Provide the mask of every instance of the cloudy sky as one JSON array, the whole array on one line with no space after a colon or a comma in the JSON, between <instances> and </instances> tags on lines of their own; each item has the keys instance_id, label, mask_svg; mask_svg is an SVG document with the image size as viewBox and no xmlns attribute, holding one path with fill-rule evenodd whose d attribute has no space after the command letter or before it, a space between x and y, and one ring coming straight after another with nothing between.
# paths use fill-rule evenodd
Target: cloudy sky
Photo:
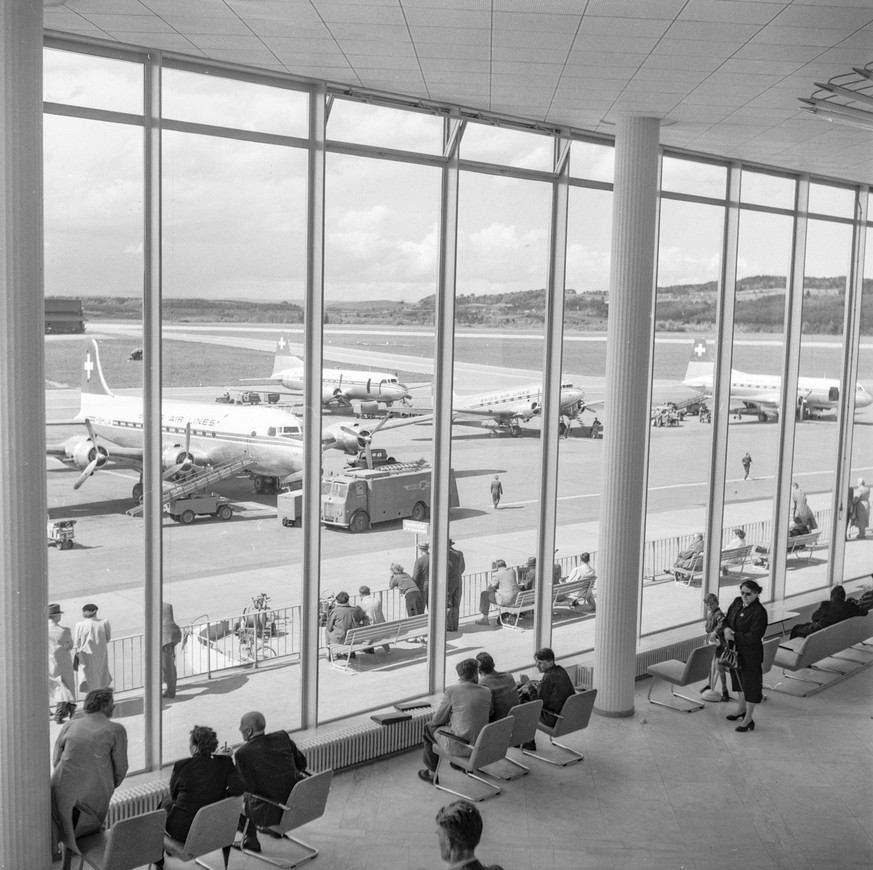
<instances>
[{"instance_id":1,"label":"cloudy sky","mask_svg":"<svg viewBox=\"0 0 873 870\"><path fill-rule=\"evenodd\" d=\"M166 130L163 139L163 258L165 295L300 301L304 288L306 154L302 149ZM141 295L143 267L142 130L135 125L45 115L46 295ZM390 299L414 302L434 292L437 270L439 172L436 168L332 153L328 157L326 232L326 300ZM549 186L536 182L464 172L460 184L458 286L461 293L501 292L544 287L547 281ZM300 93L169 70L164 72L165 117L297 137L306 135L306 100ZM142 87L139 65L46 51L45 100L136 115L140 110ZM712 206L664 201L658 266L660 286L717 279L723 210ZM441 122L432 116L336 101L330 114L329 138L434 154L440 151ZM574 188L571 193L567 285L579 291L608 289L611 207L608 192ZM549 168L552 142L545 136L469 125L462 143L462 158L537 169ZM791 228L789 219L750 213L742 225L739 274L786 274ZM837 275L846 273L849 236L844 226L811 226L807 275ZM724 187L724 170L665 159L664 187L716 196ZM572 147L572 174L609 181L613 155L607 147L579 144ZM760 194L777 203L786 189L773 182Z\"/></svg>"}]
</instances>

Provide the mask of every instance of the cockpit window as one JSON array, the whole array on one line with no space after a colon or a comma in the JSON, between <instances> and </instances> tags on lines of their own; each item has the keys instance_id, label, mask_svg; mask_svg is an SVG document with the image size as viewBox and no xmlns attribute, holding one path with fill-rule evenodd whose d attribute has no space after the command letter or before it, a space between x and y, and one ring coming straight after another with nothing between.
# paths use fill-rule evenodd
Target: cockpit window
<instances>
[{"instance_id":1,"label":"cockpit window","mask_svg":"<svg viewBox=\"0 0 873 870\"><path fill-rule=\"evenodd\" d=\"M284 426L280 428L280 433L282 437L300 437L301 433L299 426Z\"/></svg>"}]
</instances>

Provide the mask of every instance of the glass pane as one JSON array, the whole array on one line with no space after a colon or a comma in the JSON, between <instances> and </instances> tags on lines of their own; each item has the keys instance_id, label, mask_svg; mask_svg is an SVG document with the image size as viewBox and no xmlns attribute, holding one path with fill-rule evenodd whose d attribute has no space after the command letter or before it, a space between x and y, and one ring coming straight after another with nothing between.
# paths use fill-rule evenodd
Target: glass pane
<instances>
[{"instance_id":1,"label":"glass pane","mask_svg":"<svg viewBox=\"0 0 873 870\"><path fill-rule=\"evenodd\" d=\"M792 501L789 510L789 552L786 577L786 596L825 585L831 549L828 539L834 495L833 484L839 434L837 422L843 391L840 379L844 342L843 329L846 275L850 257L852 233L850 226L819 221L808 221L803 302L803 333L800 344L800 363L796 422L794 430L794 452ZM801 546L790 539L817 532L818 541Z\"/></svg>"},{"instance_id":2,"label":"glass pane","mask_svg":"<svg viewBox=\"0 0 873 870\"><path fill-rule=\"evenodd\" d=\"M503 128L486 124L468 122L462 137L460 155L462 159L547 171L552 171L554 160L554 141L553 137L542 134Z\"/></svg>"},{"instance_id":3,"label":"glass pane","mask_svg":"<svg viewBox=\"0 0 873 870\"><path fill-rule=\"evenodd\" d=\"M593 649L597 587L585 584L592 570L596 575L603 447L605 434L601 422L606 395L605 375L610 249L612 217L612 193L571 187L568 220L567 291L565 296L563 366L568 400L573 398L569 385L582 391L582 411L568 404L562 419L563 438L560 443L559 456L556 545L563 576L568 577L573 589L552 612L554 642L565 655ZM587 566L581 557L588 552Z\"/></svg>"},{"instance_id":4,"label":"glass pane","mask_svg":"<svg viewBox=\"0 0 873 870\"><path fill-rule=\"evenodd\" d=\"M571 144L571 151L570 172L573 177L612 183L614 175L614 161L615 151L614 146L574 140Z\"/></svg>"},{"instance_id":5,"label":"glass pane","mask_svg":"<svg viewBox=\"0 0 873 870\"><path fill-rule=\"evenodd\" d=\"M143 66L138 63L45 48L43 55L43 98L48 102L142 115L143 109Z\"/></svg>"},{"instance_id":6,"label":"glass pane","mask_svg":"<svg viewBox=\"0 0 873 870\"><path fill-rule=\"evenodd\" d=\"M692 415L701 408L700 390L688 383L693 349L716 321L718 280L724 210L719 207L662 200L661 207L649 463L649 470L642 598L641 628L642 634L698 620L702 613L700 594L673 581L687 576L672 574L681 569L693 574L702 570L712 426L700 425L701 417Z\"/></svg>"},{"instance_id":7,"label":"glass pane","mask_svg":"<svg viewBox=\"0 0 873 870\"><path fill-rule=\"evenodd\" d=\"M809 212L847 218L853 217L856 191L850 188L837 187L818 183L811 183L809 195Z\"/></svg>"},{"instance_id":8,"label":"glass pane","mask_svg":"<svg viewBox=\"0 0 873 870\"><path fill-rule=\"evenodd\" d=\"M189 729L193 721L216 729L220 743L237 743L240 713L253 708L265 713L268 729L296 729L300 723L300 612L302 583L300 531L281 520L300 516L294 494L283 490L302 485L302 422L283 386L271 381L276 345L286 323L300 324L305 267L306 153L297 149L174 132L164 132L164 176L163 469L166 480L178 487L166 505L163 527L164 601L170 604L187 642L175 649L179 684L176 701L166 701L163 730L165 759L185 757Z\"/></svg>"},{"instance_id":9,"label":"glass pane","mask_svg":"<svg viewBox=\"0 0 873 870\"><path fill-rule=\"evenodd\" d=\"M371 654L358 650L354 661L337 659L333 668L326 654L319 667L319 721L326 721L427 694L427 654L441 654L441 642L420 643L409 618L421 622L428 589L429 555L416 545L429 543L428 531L413 533L402 528L409 519L429 528L432 451L431 383L434 361L434 318L440 173L438 168L331 154L327 157L324 360L322 371L325 440L336 448L323 452L321 593L326 622L320 638L339 655L364 613L373 627L386 620L401 631L396 640L373 642ZM348 691L349 676L336 668L346 665L365 672L366 692ZM397 426L384 418L388 413L429 415L423 425Z\"/></svg>"},{"instance_id":10,"label":"glass pane","mask_svg":"<svg viewBox=\"0 0 873 870\"><path fill-rule=\"evenodd\" d=\"M135 146L142 133L129 127L46 115L44 142L45 179L46 313L45 369L47 421L52 422L78 420L78 424L50 427L47 438L51 458L47 460L48 539L49 601L61 605L60 625L70 629L81 659L79 671L73 675L70 659L58 674L69 697L59 685L52 692L50 704L75 703L80 712L87 691L111 686L116 694L115 718L128 729L130 770L141 770L145 765L142 695L143 677L144 541L142 523L124 514L133 504L132 491L138 480L137 447L141 457L142 366L127 362L132 349L141 345L142 291L142 149ZM62 660L66 644L59 629L51 628L50 641ZM94 620L82 613L84 604L98 605ZM61 727L53 720L51 735L54 742ZM126 462L121 456L124 446L134 453ZM103 394L103 380L118 396ZM93 439L83 421L92 420Z\"/></svg>"},{"instance_id":11,"label":"glass pane","mask_svg":"<svg viewBox=\"0 0 873 870\"><path fill-rule=\"evenodd\" d=\"M327 135L328 139L430 154L442 153L443 118L414 111L406 111L336 98L332 103L328 122Z\"/></svg>"},{"instance_id":12,"label":"glass pane","mask_svg":"<svg viewBox=\"0 0 873 870\"><path fill-rule=\"evenodd\" d=\"M281 135L304 137L308 135L308 93L269 85L235 80L212 74L201 74L165 67L162 72L163 112L164 118Z\"/></svg>"},{"instance_id":13,"label":"glass pane","mask_svg":"<svg viewBox=\"0 0 873 870\"><path fill-rule=\"evenodd\" d=\"M665 155L662 160L661 190L723 199L726 194L727 167L684 159L680 159Z\"/></svg>"},{"instance_id":14,"label":"glass pane","mask_svg":"<svg viewBox=\"0 0 873 870\"><path fill-rule=\"evenodd\" d=\"M780 446L778 421L778 405L784 354L782 332L784 327L787 279L790 267L793 221L790 217L751 211L740 211L737 275L731 365L730 420L727 439L723 523L721 543L722 551L752 547L750 551L735 554L736 565L727 565L720 578L722 608L724 613L738 594L739 583L745 578L755 579L763 588L762 602L773 598L768 563Z\"/></svg>"},{"instance_id":15,"label":"glass pane","mask_svg":"<svg viewBox=\"0 0 873 870\"><path fill-rule=\"evenodd\" d=\"M741 179L741 201L745 203L764 205L776 208L790 209L794 208L795 188L795 179L761 173L743 168Z\"/></svg>"},{"instance_id":16,"label":"glass pane","mask_svg":"<svg viewBox=\"0 0 873 870\"><path fill-rule=\"evenodd\" d=\"M513 589L523 584L532 589L543 568L531 563L537 546L542 385L544 287L547 281L551 185L470 173L462 173L460 184L458 290L455 330L454 415L452 465L456 473L461 510L452 513L451 535L466 561L459 611L460 620L447 637L447 672L452 676L456 662L483 648L492 655L500 672L531 666L534 632L495 631L500 605L514 600ZM496 310L498 314L485 326L478 319L481 311ZM533 612L507 617L530 627ZM556 638L558 656L566 653ZM476 621L489 618L487 627ZM553 572L554 562L544 569ZM500 501L494 504L495 489Z\"/></svg>"},{"instance_id":17,"label":"glass pane","mask_svg":"<svg viewBox=\"0 0 873 870\"><path fill-rule=\"evenodd\" d=\"M873 234L868 230L866 239L865 272L861 304L860 329L854 423L852 431L852 460L848 475L849 492L845 495L848 508L847 525L847 544L845 548L843 582L859 581L864 584L869 583L869 561L866 540L873 536L871 528L869 499L862 499L863 489L871 485L873 474L869 458L873 453L873 405L869 394L873 386ZM861 585L852 585L847 590L858 590ZM856 491L859 496L856 502Z\"/></svg>"}]
</instances>

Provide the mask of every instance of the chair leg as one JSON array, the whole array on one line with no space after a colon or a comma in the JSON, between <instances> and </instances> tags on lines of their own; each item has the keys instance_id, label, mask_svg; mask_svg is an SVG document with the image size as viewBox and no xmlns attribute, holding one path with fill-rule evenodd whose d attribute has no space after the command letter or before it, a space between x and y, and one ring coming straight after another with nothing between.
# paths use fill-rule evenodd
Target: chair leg
<instances>
[{"instance_id":1,"label":"chair leg","mask_svg":"<svg viewBox=\"0 0 873 870\"><path fill-rule=\"evenodd\" d=\"M661 706L680 712L690 713L702 709L704 704L699 703L693 699L675 692L673 689L674 684L671 684L671 692L673 696L681 698L692 703L691 707L680 706L653 699L651 696L657 677L653 677L649 689L647 697L650 703Z\"/></svg>"},{"instance_id":2,"label":"chair leg","mask_svg":"<svg viewBox=\"0 0 873 870\"><path fill-rule=\"evenodd\" d=\"M463 771L454 771L449 768L448 774L441 771L444 765L444 756L441 756L434 777L434 786L438 789L473 802L478 802L500 794L502 789L494 785L476 774ZM441 782L444 777L448 780L452 787ZM466 791L459 790L462 784L466 787ZM448 767L449 763L447 761L444 766Z\"/></svg>"}]
</instances>

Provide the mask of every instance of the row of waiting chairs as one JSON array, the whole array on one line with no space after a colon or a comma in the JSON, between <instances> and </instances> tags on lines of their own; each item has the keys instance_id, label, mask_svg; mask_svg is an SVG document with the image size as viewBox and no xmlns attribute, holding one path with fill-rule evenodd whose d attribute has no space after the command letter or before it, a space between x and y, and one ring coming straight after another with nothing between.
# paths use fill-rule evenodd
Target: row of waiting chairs
<instances>
[{"instance_id":1,"label":"row of waiting chairs","mask_svg":"<svg viewBox=\"0 0 873 870\"><path fill-rule=\"evenodd\" d=\"M548 735L550 746L546 752L521 749L522 755L533 757L554 765L567 766L583 760L583 754L558 741L566 735L582 730L588 725L598 691L592 689L579 692L566 700L554 726L550 726L540 721L543 702L539 700L517 705L510 710L508 716L485 726L480 733L469 756L461 756L448 753L440 744L433 745L439 759L433 782L436 788L472 801L480 801L500 794L502 789L486 778L490 776L507 782L530 773L530 768L509 755L511 749L521 747L534 739L538 730Z\"/></svg>"},{"instance_id":2,"label":"row of waiting chairs","mask_svg":"<svg viewBox=\"0 0 873 870\"><path fill-rule=\"evenodd\" d=\"M227 870L231 846L235 841L244 798L238 796L225 799L201 808L196 814L185 842L175 840L165 834L166 810L158 810L119 821L109 828L76 840L76 851L80 856L79 870L86 864L95 870L130 870L154 863L166 854L184 863L192 861L208 870L215 870L201 858L221 849ZM313 775L297 783L284 804L275 804L284 810L280 822L266 829L282 837L294 846L294 854L287 860L280 862L244 849L245 854L278 867L291 869L317 856L318 850L291 836L290 832L321 817L325 810L334 770L329 769Z\"/></svg>"}]
</instances>

